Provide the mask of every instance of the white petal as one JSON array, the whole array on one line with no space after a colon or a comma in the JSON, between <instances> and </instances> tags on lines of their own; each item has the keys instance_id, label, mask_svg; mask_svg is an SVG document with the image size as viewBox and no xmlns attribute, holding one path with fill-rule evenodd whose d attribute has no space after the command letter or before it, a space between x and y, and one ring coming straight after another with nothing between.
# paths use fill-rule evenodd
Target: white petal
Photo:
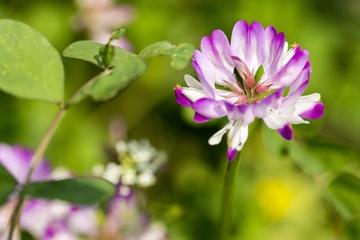
<instances>
[{"instance_id":1,"label":"white petal","mask_svg":"<svg viewBox=\"0 0 360 240\"><path fill-rule=\"evenodd\" d=\"M201 83L190 75L186 74L184 77L184 79L187 84L190 88L194 88L197 89L202 90L202 86Z\"/></svg>"},{"instance_id":2,"label":"white petal","mask_svg":"<svg viewBox=\"0 0 360 240\"><path fill-rule=\"evenodd\" d=\"M310 122L306 121L296 114L294 114L292 115L288 118L286 119L288 123L295 124L307 124Z\"/></svg>"},{"instance_id":3,"label":"white petal","mask_svg":"<svg viewBox=\"0 0 360 240\"><path fill-rule=\"evenodd\" d=\"M223 136L232 126L233 124L233 122L230 122L226 125L223 128L217 132L211 137L210 138L208 141L209 144L212 145L216 145L220 143Z\"/></svg>"},{"instance_id":4,"label":"white petal","mask_svg":"<svg viewBox=\"0 0 360 240\"><path fill-rule=\"evenodd\" d=\"M265 123L270 129L274 129L274 130L282 128L288 123L282 118L278 115L271 113L271 114L264 118L263 119Z\"/></svg>"},{"instance_id":5,"label":"white petal","mask_svg":"<svg viewBox=\"0 0 360 240\"><path fill-rule=\"evenodd\" d=\"M299 114L303 113L313 108L315 104L319 101L321 97L320 94L316 93L314 93L309 95L300 97L298 101L295 106L296 108L296 113Z\"/></svg>"},{"instance_id":6,"label":"white petal","mask_svg":"<svg viewBox=\"0 0 360 240\"><path fill-rule=\"evenodd\" d=\"M243 147L248 137L248 125L245 125L241 119L238 119L230 130L229 132L228 139L228 144L230 148L234 148L238 151L240 151Z\"/></svg>"},{"instance_id":7,"label":"white petal","mask_svg":"<svg viewBox=\"0 0 360 240\"><path fill-rule=\"evenodd\" d=\"M321 96L319 93L314 93L312 94L300 97L299 101L297 102L318 102L320 100Z\"/></svg>"},{"instance_id":8,"label":"white petal","mask_svg":"<svg viewBox=\"0 0 360 240\"><path fill-rule=\"evenodd\" d=\"M187 97L193 102L197 101L198 99L206 97L205 93L201 90L193 88L188 88L184 87L183 89L182 87L182 93Z\"/></svg>"}]
</instances>

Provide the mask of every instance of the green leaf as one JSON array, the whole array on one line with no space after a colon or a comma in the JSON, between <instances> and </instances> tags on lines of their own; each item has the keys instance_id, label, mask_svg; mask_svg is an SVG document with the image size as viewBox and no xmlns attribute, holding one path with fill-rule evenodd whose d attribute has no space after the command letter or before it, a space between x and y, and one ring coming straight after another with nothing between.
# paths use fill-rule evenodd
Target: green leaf
<instances>
[{"instance_id":1,"label":"green leaf","mask_svg":"<svg viewBox=\"0 0 360 240\"><path fill-rule=\"evenodd\" d=\"M17 182L14 177L10 174L4 166L0 164L0 206L7 202L6 201L8 197L13 191L15 188L17 184Z\"/></svg>"},{"instance_id":2,"label":"green leaf","mask_svg":"<svg viewBox=\"0 0 360 240\"><path fill-rule=\"evenodd\" d=\"M289 145L289 141L288 141L281 137L279 133L276 131L267 127L265 124L262 124L261 131L261 138L266 149L271 153L278 157L286 155L288 152Z\"/></svg>"},{"instance_id":3,"label":"green leaf","mask_svg":"<svg viewBox=\"0 0 360 240\"><path fill-rule=\"evenodd\" d=\"M103 63L103 68L107 68L110 67L110 64L114 56L114 51L115 47L109 43L107 44L102 46L99 51L99 55L101 56L101 59Z\"/></svg>"},{"instance_id":4,"label":"green leaf","mask_svg":"<svg viewBox=\"0 0 360 240\"><path fill-rule=\"evenodd\" d=\"M111 37L108 41L108 43L102 46L99 51L99 56L100 54L103 65L103 68L107 68L110 67L110 64L114 56L115 47L112 44L111 46L112 41L113 41L119 38L125 33L126 29L124 28L120 28L120 29L113 32Z\"/></svg>"},{"instance_id":5,"label":"green leaf","mask_svg":"<svg viewBox=\"0 0 360 240\"><path fill-rule=\"evenodd\" d=\"M146 47L140 52L139 56L143 58L144 59L157 56L169 56L171 60L170 65L175 69L180 70L186 67L188 64L193 55L195 48L193 45L187 43L183 43L178 46L173 45L168 41L162 41L150 45Z\"/></svg>"},{"instance_id":6,"label":"green leaf","mask_svg":"<svg viewBox=\"0 0 360 240\"><path fill-rule=\"evenodd\" d=\"M56 103L62 103L64 92L64 73L63 66L60 55L44 36L24 23L6 19L0 19L0 26L0 89L17 97Z\"/></svg>"},{"instance_id":7,"label":"green leaf","mask_svg":"<svg viewBox=\"0 0 360 240\"><path fill-rule=\"evenodd\" d=\"M294 140L295 141L290 141L289 148L290 155L299 166L306 172L310 174L319 174L323 172L324 171L324 167L323 166L315 156L309 152L306 145L301 143L299 143Z\"/></svg>"},{"instance_id":8,"label":"green leaf","mask_svg":"<svg viewBox=\"0 0 360 240\"><path fill-rule=\"evenodd\" d=\"M352 220L346 222L344 226L345 233L349 240L358 240L360 235L360 217L358 217L351 219Z\"/></svg>"},{"instance_id":9,"label":"green leaf","mask_svg":"<svg viewBox=\"0 0 360 240\"><path fill-rule=\"evenodd\" d=\"M101 68L102 68L102 64L100 55L99 54L99 49L104 45L102 44L88 40L84 40L86 41L78 41L71 44L63 51L62 55L65 57L77 59L86 61L96 65Z\"/></svg>"},{"instance_id":10,"label":"green leaf","mask_svg":"<svg viewBox=\"0 0 360 240\"><path fill-rule=\"evenodd\" d=\"M327 139L322 139L316 138L318 139L313 139L306 142L307 148L309 152L315 157L324 168L324 169L335 172L338 172L345 167L351 163L357 161L358 157L356 152L348 146L336 141Z\"/></svg>"},{"instance_id":11,"label":"green leaf","mask_svg":"<svg viewBox=\"0 0 360 240\"><path fill-rule=\"evenodd\" d=\"M50 181L34 182L25 185L21 191L21 195L25 195L30 196L36 198L53 199L57 199L66 201L71 203L83 205L91 205L99 202L110 197L115 193L115 189L114 185L103 179L99 178L81 177L76 178L71 178L67 179Z\"/></svg>"},{"instance_id":12,"label":"green leaf","mask_svg":"<svg viewBox=\"0 0 360 240\"><path fill-rule=\"evenodd\" d=\"M328 186L328 190L330 194L330 198L334 205L334 206L341 214L346 220L353 216L360 214L360 178L354 175L347 173L342 173L336 177Z\"/></svg>"},{"instance_id":13,"label":"green leaf","mask_svg":"<svg viewBox=\"0 0 360 240\"><path fill-rule=\"evenodd\" d=\"M112 68L106 70L85 84L68 102L69 105L75 104L82 100L88 96L92 97L95 101L106 101L112 99L120 92L128 87L131 83L137 79L143 74L145 73L147 67L144 61L136 55L115 46L115 52L111 64ZM99 43L91 41L80 41L72 44L64 50L63 55L66 57L78 59L86 61L96 65L102 69L103 64L99 52L100 49L103 45Z\"/></svg>"},{"instance_id":14,"label":"green leaf","mask_svg":"<svg viewBox=\"0 0 360 240\"><path fill-rule=\"evenodd\" d=\"M118 39L125 34L126 30L126 28L121 28L112 32L112 37L111 35L110 41L112 41L116 39Z\"/></svg>"},{"instance_id":15,"label":"green leaf","mask_svg":"<svg viewBox=\"0 0 360 240\"><path fill-rule=\"evenodd\" d=\"M316 174L323 173L328 171L333 172L338 172L343 170L347 166L352 163L354 163L357 158L357 155L355 151L349 147L338 142L325 139L312 139L300 143L295 141L291 141L289 145L290 154L297 163L306 171L311 174Z\"/></svg>"}]
</instances>

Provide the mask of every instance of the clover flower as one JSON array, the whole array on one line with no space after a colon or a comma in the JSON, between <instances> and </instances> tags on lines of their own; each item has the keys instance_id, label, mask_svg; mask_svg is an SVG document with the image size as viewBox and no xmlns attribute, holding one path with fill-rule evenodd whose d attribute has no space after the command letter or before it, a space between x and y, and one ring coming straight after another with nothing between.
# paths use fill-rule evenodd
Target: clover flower
<instances>
[{"instance_id":1,"label":"clover flower","mask_svg":"<svg viewBox=\"0 0 360 240\"><path fill-rule=\"evenodd\" d=\"M262 118L268 127L276 130L286 139L292 139L291 124L309 123L302 118L313 119L319 118L323 115L324 105L320 102L320 94L314 94L307 96L301 96L307 86L310 75L310 63L308 59L309 54L307 50L301 50L298 44L292 45L290 49L283 33L278 33L274 27L268 26L265 30L259 22L254 22L249 25L244 21L238 21L234 26L230 42L221 30L214 30L210 37L203 37L200 46L202 51L196 50L192 64L198 76L199 81L189 75L184 75L188 87L176 86L174 90L177 102L183 106L192 108L195 112L194 121L203 122L216 118L228 117L229 122L209 139L209 145L215 145L220 142L224 134L228 132L228 144L227 157L232 162L237 152L241 151L248 136L248 126L254 121L255 117ZM287 96L283 97L284 88L290 88Z\"/></svg>"}]
</instances>

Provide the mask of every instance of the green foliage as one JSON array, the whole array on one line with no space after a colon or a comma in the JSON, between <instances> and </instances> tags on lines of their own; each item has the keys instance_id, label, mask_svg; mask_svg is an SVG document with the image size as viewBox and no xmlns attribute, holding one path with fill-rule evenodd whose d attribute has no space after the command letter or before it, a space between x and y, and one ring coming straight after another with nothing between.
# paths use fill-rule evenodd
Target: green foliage
<instances>
[{"instance_id":1,"label":"green foliage","mask_svg":"<svg viewBox=\"0 0 360 240\"><path fill-rule=\"evenodd\" d=\"M291 141L287 141L280 136L277 132L269 128L263 123L261 131L261 136L266 149L271 153L278 157L285 156L286 154L290 155L295 162L306 172L314 175L326 172L331 172L335 173L339 172L357 160L358 155L354 149L337 141L322 138L305 140L299 141L295 139Z\"/></svg>"},{"instance_id":2,"label":"green foliage","mask_svg":"<svg viewBox=\"0 0 360 240\"><path fill-rule=\"evenodd\" d=\"M64 76L63 65L59 54L53 46L49 43L47 39L38 32L27 25L23 23L12 20L4 19L0 19L0 35L2 36L0 40L0 89L15 96L22 98L38 100L55 103L62 103L64 93Z\"/></svg>"},{"instance_id":3,"label":"green foliage","mask_svg":"<svg viewBox=\"0 0 360 240\"><path fill-rule=\"evenodd\" d=\"M341 214L345 219L348 219L359 214L360 212L360 178L354 175L347 173L341 173L329 184L328 189L331 198L333 202L335 207Z\"/></svg>"},{"instance_id":4,"label":"green foliage","mask_svg":"<svg viewBox=\"0 0 360 240\"><path fill-rule=\"evenodd\" d=\"M68 102L69 105L75 104L82 100L88 96L92 97L94 101L106 101L115 97L118 93L127 88L130 84L141 76L147 69L146 63L136 55L117 47L116 46L112 62L112 68L103 72L84 85ZM70 45L63 51L63 55L66 57L84 60L94 64L102 68L104 64L99 54L100 48L104 45L93 41L79 41Z\"/></svg>"},{"instance_id":5,"label":"green foliage","mask_svg":"<svg viewBox=\"0 0 360 240\"><path fill-rule=\"evenodd\" d=\"M110 64L114 56L115 47L112 44L111 46L112 41L113 41L119 38L124 34L126 30L125 28L122 28L118 30L113 32L111 38L109 39L107 44L103 45L100 49L99 54L101 57L103 64L103 68L107 69L106 68L110 67Z\"/></svg>"},{"instance_id":6,"label":"green foliage","mask_svg":"<svg viewBox=\"0 0 360 240\"><path fill-rule=\"evenodd\" d=\"M33 182L28 184L24 186L20 193L21 195L25 195L30 196L36 198L53 199L57 199L66 201L71 203L83 205L91 205L97 203L110 197L115 193L115 189L114 185L107 181L103 179L98 178L80 177L72 178L60 180L47 181L37 182Z\"/></svg>"},{"instance_id":7,"label":"green foliage","mask_svg":"<svg viewBox=\"0 0 360 240\"><path fill-rule=\"evenodd\" d=\"M4 166L0 164L0 206L4 204L6 201L8 197L13 191L15 188L17 184L17 182L14 177L10 174Z\"/></svg>"},{"instance_id":8,"label":"green foliage","mask_svg":"<svg viewBox=\"0 0 360 240\"><path fill-rule=\"evenodd\" d=\"M178 46L176 46L172 44L168 41L162 41L150 45L144 48L139 54L139 56L145 59L148 58L158 56L169 56L171 60L170 65L175 69L180 70L186 67L188 64L193 55L195 48L193 45L187 43L183 43Z\"/></svg>"},{"instance_id":9,"label":"green foliage","mask_svg":"<svg viewBox=\"0 0 360 240\"><path fill-rule=\"evenodd\" d=\"M269 128L264 124L262 124L261 127L261 137L264 145L268 151L276 156L281 156L285 154L288 150L289 142L283 139L276 131Z\"/></svg>"},{"instance_id":10,"label":"green foliage","mask_svg":"<svg viewBox=\"0 0 360 240\"><path fill-rule=\"evenodd\" d=\"M350 240L358 240L360 235L360 217L356 217L347 222L346 223L344 227L345 233L349 239Z\"/></svg>"}]
</instances>

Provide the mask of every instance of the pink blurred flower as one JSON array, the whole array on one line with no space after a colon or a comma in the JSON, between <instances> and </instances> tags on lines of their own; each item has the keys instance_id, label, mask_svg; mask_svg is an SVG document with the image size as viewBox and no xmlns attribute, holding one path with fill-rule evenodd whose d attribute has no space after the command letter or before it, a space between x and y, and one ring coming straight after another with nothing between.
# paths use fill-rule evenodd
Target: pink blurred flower
<instances>
[{"instance_id":1,"label":"pink blurred flower","mask_svg":"<svg viewBox=\"0 0 360 240\"><path fill-rule=\"evenodd\" d=\"M40 240L59 239L78 240L80 235L89 236L95 233L97 229L96 210L94 207L82 207L56 200L49 200L33 199L25 201L20 219L20 228L15 233L13 239L18 239L19 230L25 230L35 237ZM31 159L33 154L30 150L17 146L12 146L5 144L0 144L0 162L15 178L20 183L24 183L27 172L29 170ZM0 239L7 239L8 233L8 224L17 200L11 195L8 202L0 208ZM49 163L44 159L34 173L32 180L37 181L53 179L53 172Z\"/></svg>"},{"instance_id":2,"label":"pink blurred flower","mask_svg":"<svg viewBox=\"0 0 360 240\"><path fill-rule=\"evenodd\" d=\"M80 30L86 30L88 33L90 38L101 43L107 43L108 39L111 37L111 33L115 30L121 27L125 27L134 21L136 17L136 8L129 4L124 4L118 5L112 0L75 0L76 3L79 9L78 13L75 19L76 28ZM112 44L123 48L127 50L131 50L132 46L129 41L122 37L121 39L115 40Z\"/></svg>"}]
</instances>

